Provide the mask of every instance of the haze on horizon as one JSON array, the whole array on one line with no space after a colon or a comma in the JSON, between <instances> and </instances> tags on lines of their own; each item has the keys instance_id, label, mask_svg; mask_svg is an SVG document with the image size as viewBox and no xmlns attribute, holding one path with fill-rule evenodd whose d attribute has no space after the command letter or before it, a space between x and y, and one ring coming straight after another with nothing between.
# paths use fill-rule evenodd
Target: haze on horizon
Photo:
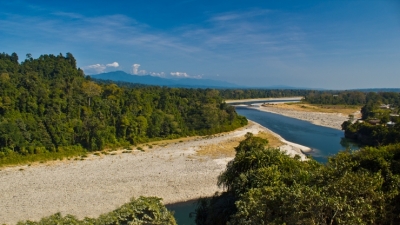
<instances>
[{"instance_id":1,"label":"haze on horizon","mask_svg":"<svg viewBox=\"0 0 400 225\"><path fill-rule=\"evenodd\" d=\"M222 80L246 86L266 86L283 85L299 87L335 89L370 88L400 88L400 3L394 0L370 1L262 1L254 0L208 1L192 0L151 2L147 1L114 1L100 2L91 0L62 2L56 1L33 1L19 0L0 2L0 52L17 53L21 62L29 52L35 58L43 54L56 54L71 52L77 60L78 66L84 70L86 74L92 74L120 70L133 74L142 75L149 74L155 76Z\"/></svg>"}]
</instances>

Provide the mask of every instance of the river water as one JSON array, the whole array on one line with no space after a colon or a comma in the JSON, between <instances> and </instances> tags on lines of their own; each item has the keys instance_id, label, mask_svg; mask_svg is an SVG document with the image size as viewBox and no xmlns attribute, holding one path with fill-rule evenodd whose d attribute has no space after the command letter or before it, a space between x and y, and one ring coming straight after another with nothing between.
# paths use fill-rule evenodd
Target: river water
<instances>
[{"instance_id":1,"label":"river water","mask_svg":"<svg viewBox=\"0 0 400 225\"><path fill-rule=\"evenodd\" d=\"M296 119L272 113L266 112L244 107L237 107L235 112L265 127L278 134L286 140L312 148L314 150L309 153L314 159L322 163L326 162L328 156L335 154L339 151L348 148L354 149L358 147L345 139L344 136L343 131L331 128L315 125L309 122ZM195 207L192 201L168 205L168 209L175 211L175 217L179 225L189 225L194 224L193 219L189 218L189 213L194 211Z\"/></svg>"},{"instance_id":2,"label":"river water","mask_svg":"<svg viewBox=\"0 0 400 225\"><path fill-rule=\"evenodd\" d=\"M278 114L261 111L249 108L237 107L236 109L237 113L244 116L250 120L260 124L283 137L285 140L309 147L313 149L313 151L309 153L314 159L322 163L326 162L328 156L335 154L339 151L347 148L348 147L353 149L357 147L346 139L345 140L343 131L331 128L315 125L307 121L300 120L284 116Z\"/></svg>"}]
</instances>

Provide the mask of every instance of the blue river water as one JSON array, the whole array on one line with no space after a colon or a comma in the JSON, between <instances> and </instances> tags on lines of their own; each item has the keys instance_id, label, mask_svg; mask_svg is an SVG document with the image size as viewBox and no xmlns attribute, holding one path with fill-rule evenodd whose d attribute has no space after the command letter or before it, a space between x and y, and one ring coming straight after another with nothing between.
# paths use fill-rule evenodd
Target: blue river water
<instances>
[{"instance_id":1,"label":"blue river water","mask_svg":"<svg viewBox=\"0 0 400 225\"><path fill-rule=\"evenodd\" d=\"M353 149L357 147L346 139L344 137L343 131L331 128L315 125L309 122L296 119L276 114L243 107L237 107L235 112L265 127L278 134L288 141L292 142L312 148L313 150L310 154L314 159L322 163L326 162L328 156L335 154L339 151L348 148ZM193 218L189 218L189 213L193 212L195 208L193 201L171 204L166 207L175 212L175 217L179 225L190 225L195 224Z\"/></svg>"},{"instance_id":2,"label":"blue river water","mask_svg":"<svg viewBox=\"0 0 400 225\"><path fill-rule=\"evenodd\" d=\"M350 142L344 138L344 134L343 131L331 128L315 125L307 121L300 120L276 114L248 108L237 107L236 110L237 113L244 116L250 120L256 122L278 134L288 141L292 142L312 148L314 150L309 154L316 160L322 163L327 162L327 157L347 148L357 148Z\"/></svg>"}]
</instances>

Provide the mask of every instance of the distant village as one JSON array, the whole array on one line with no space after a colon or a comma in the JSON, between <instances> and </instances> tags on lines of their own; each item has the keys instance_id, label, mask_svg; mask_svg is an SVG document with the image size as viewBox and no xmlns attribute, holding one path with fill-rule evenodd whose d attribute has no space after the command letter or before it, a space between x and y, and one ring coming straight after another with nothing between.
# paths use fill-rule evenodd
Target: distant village
<instances>
[{"instance_id":1,"label":"distant village","mask_svg":"<svg viewBox=\"0 0 400 225\"><path fill-rule=\"evenodd\" d=\"M378 110L372 111L374 112L374 116L373 118L369 118L365 120L359 119L355 121L359 123L367 122L372 125L384 125L389 127L393 126L397 123L398 123L400 118L398 113L398 109L395 107L393 107L389 104L381 104Z\"/></svg>"}]
</instances>

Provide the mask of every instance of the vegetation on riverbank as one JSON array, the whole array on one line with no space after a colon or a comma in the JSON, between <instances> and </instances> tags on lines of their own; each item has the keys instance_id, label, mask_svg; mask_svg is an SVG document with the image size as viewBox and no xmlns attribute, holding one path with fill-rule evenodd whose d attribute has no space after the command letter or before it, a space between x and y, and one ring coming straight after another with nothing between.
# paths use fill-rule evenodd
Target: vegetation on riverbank
<instances>
[{"instance_id":1,"label":"vegetation on riverbank","mask_svg":"<svg viewBox=\"0 0 400 225\"><path fill-rule=\"evenodd\" d=\"M43 55L34 60L28 53L26 60L22 63L18 63L18 56L14 53L10 55L3 53L0 56L0 166L4 165L41 160L49 160L83 154L87 151L93 151L124 146L136 145L144 142L197 135L205 135L229 131L247 124L247 120L243 117L236 114L235 109L225 103L217 90L205 89L185 89L158 87L149 86L132 88L105 82L97 83L85 76L82 70L76 67L76 61L72 54L61 55Z\"/></svg>"},{"instance_id":2,"label":"vegetation on riverbank","mask_svg":"<svg viewBox=\"0 0 400 225\"><path fill-rule=\"evenodd\" d=\"M346 106L361 106L374 99L385 104L397 102L398 104L398 96L399 94L398 89L394 89L391 93L389 88L387 92L375 92L373 90L342 90L333 90L329 91L321 90L310 90L302 89L298 90L284 89L227 89L225 90L220 90L221 96L225 99L247 99L272 98L302 96L305 98L301 101L304 103L314 105L324 105L332 107L337 105Z\"/></svg>"},{"instance_id":3,"label":"vegetation on riverbank","mask_svg":"<svg viewBox=\"0 0 400 225\"><path fill-rule=\"evenodd\" d=\"M101 215L97 218L86 218L82 220L77 219L74 215L69 215L63 216L59 213L43 218L39 221L36 222L32 221L22 221L17 223L17 225L50 225L59 224L92 225L102 225L125 224L149 224L176 225L176 223L172 213L163 205L160 198L154 197L141 197L137 199L131 199L131 201L123 205L114 211Z\"/></svg>"},{"instance_id":4,"label":"vegetation on riverbank","mask_svg":"<svg viewBox=\"0 0 400 225\"><path fill-rule=\"evenodd\" d=\"M250 135L236 147L236 158L228 164L227 168L219 178L219 185L226 187L227 191L199 201L196 211L196 225L245 224L398 224L400 220L399 216L400 202L400 169L400 145L392 145L378 148L368 147L355 152L345 151L329 158L327 165L320 164L313 160L303 162L295 158L291 158L275 149L266 147L267 140Z\"/></svg>"},{"instance_id":5,"label":"vegetation on riverbank","mask_svg":"<svg viewBox=\"0 0 400 225\"><path fill-rule=\"evenodd\" d=\"M349 120L344 122L342 127L345 131L347 137L352 137L372 147L365 147L356 151L343 151L329 158L327 164L320 164L313 160L302 162L295 158L291 158L270 147L266 147L266 141L250 135L235 148L236 156L234 160L228 163L226 170L219 176L219 184L228 190L213 197L201 199L196 210L196 224L203 225L234 224L400 224L399 210L400 206L400 169L400 122L399 117L400 93L348 93L344 92L338 95L330 93L320 93L309 95L305 99L306 103L281 104L274 107L310 112L315 111L324 112L342 110L344 114L350 114ZM352 113L361 107L362 119L357 122Z\"/></svg>"},{"instance_id":6,"label":"vegetation on riverbank","mask_svg":"<svg viewBox=\"0 0 400 225\"><path fill-rule=\"evenodd\" d=\"M368 93L367 103L361 108L362 120L354 120L354 118L350 118L342 124L342 128L345 132L345 136L367 145L379 146L400 143L400 118L399 114L400 106L400 93Z\"/></svg>"}]
</instances>

